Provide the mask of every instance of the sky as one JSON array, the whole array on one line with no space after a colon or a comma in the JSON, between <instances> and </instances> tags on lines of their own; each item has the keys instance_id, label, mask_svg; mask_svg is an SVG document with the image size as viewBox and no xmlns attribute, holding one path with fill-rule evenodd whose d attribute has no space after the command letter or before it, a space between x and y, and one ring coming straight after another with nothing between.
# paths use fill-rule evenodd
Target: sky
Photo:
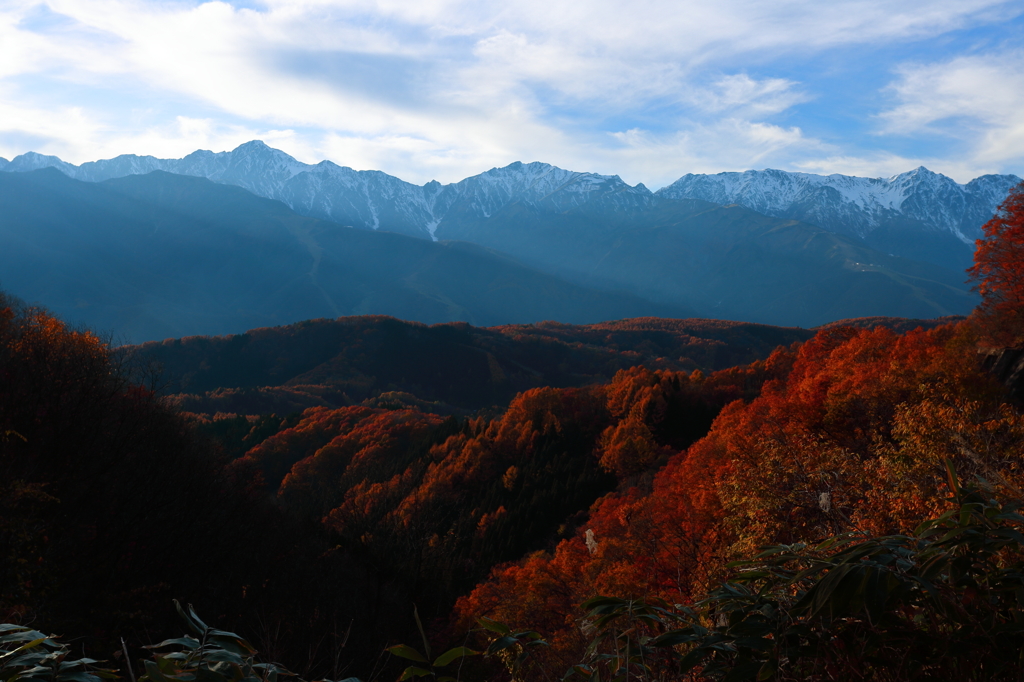
<instances>
[{"instance_id":1,"label":"sky","mask_svg":"<svg viewBox=\"0 0 1024 682\"><path fill-rule=\"evenodd\" d=\"M1024 0L699 0L500 0L241 0L237 2L178 0L0 0L0 158L35 151L78 163L130 153L176 159L198 149L225 151L257 138L309 164L325 159L353 168L381 170L411 182L450 182L516 161L543 161L571 170L614 174L656 190L685 174L770 168L884 178L923 165L963 183L986 172L1024 174Z\"/></svg>"}]
</instances>

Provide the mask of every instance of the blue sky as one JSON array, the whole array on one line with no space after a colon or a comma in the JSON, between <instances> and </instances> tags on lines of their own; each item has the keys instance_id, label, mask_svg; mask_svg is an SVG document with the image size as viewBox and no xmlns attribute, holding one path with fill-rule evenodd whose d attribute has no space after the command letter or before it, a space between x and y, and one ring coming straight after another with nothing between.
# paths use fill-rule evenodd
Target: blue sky
<instances>
[{"instance_id":1,"label":"blue sky","mask_svg":"<svg viewBox=\"0 0 1024 682\"><path fill-rule=\"evenodd\" d=\"M518 160L543 161L574 170L616 174L656 189L689 172L715 172L767 168L880 177L923 165L963 182L986 172L1024 174L1024 0L830 0L686 0L582 1L546 0L249 0L238 2L103 0L0 0L0 155L8 159L32 149L76 163L130 153L176 158L200 148L224 151L256 138L310 163L326 159L358 169L378 169L419 184L432 179L449 182Z\"/></svg>"}]
</instances>

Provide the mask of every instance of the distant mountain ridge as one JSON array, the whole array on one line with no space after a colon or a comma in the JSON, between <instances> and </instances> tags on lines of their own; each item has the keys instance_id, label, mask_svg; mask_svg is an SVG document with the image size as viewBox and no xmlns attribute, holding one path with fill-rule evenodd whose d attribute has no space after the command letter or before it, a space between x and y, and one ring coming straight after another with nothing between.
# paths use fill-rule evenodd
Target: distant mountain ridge
<instances>
[{"instance_id":1,"label":"distant mountain ridge","mask_svg":"<svg viewBox=\"0 0 1024 682\"><path fill-rule=\"evenodd\" d=\"M538 271L477 245L455 242L438 243L393 233L361 230L298 215L279 202L256 196L242 188L160 171L92 183L75 180L50 167L26 173L0 173L0 287L30 303L44 305L66 319L133 341L206 334L222 334L316 318L378 313L428 323L464 321L483 326L554 319L585 323L636 316L690 317L694 311L683 306L652 303L627 293L593 290Z\"/></svg>"},{"instance_id":2,"label":"distant mountain ridge","mask_svg":"<svg viewBox=\"0 0 1024 682\"><path fill-rule=\"evenodd\" d=\"M746 175L744 183L721 184L733 176L689 176L657 193L625 183L617 176L573 172L542 163L514 163L446 186L434 181L419 187L378 171L357 171L327 162L307 165L256 140L224 153L199 151L175 161L129 155L75 166L56 158L27 153L2 166L8 172L53 166L66 176L104 185L154 175L194 176L282 202L279 210L328 221L315 228L321 241L346 225L358 232L397 233L445 243L446 254L484 247L531 269L590 291L564 294L597 300L598 292L625 294L635 304L688 310L698 316L789 326L814 326L845 318L883 316L922 318L968 314L978 300L964 283L963 269L971 260L966 214L980 220L1000 202L999 188L1011 184L1015 176L991 176L975 182L968 202L965 187L922 169L893 182L764 171ZM716 194L717 201L684 197L688 184L698 187L743 187L751 197L774 201L764 210L803 210L807 220L768 215ZM409 306L419 295L406 288L408 306L419 321L470 320L479 325L487 317L482 309L468 316L464 304L450 305L436 289L429 295L429 307L450 311L424 318L422 310ZM932 213L959 217L954 230L921 208L913 218L900 213L929 202L947 198L949 207ZM353 312L407 315L392 307L375 308L366 304ZM347 253L344 261L369 276L356 253ZM460 300L473 293L454 280L448 285ZM841 208L852 222L827 222ZM780 197L768 190L778 184ZM343 237L355 245L357 236Z\"/></svg>"},{"instance_id":3,"label":"distant mountain ridge","mask_svg":"<svg viewBox=\"0 0 1024 682\"><path fill-rule=\"evenodd\" d=\"M775 170L751 171L710 175L688 174L657 192L657 196L673 199L699 199L720 204L738 204L770 216L799 220L833 232L861 238L875 248L902 256L928 260L955 267L965 267L970 264L974 241L982 236L980 228L992 216L1011 188L1022 181L1016 175L984 175L963 185L923 167L887 178L863 178L836 174L824 176ZM922 258L922 252L930 249L941 253L930 253L931 258Z\"/></svg>"},{"instance_id":4,"label":"distant mountain ridge","mask_svg":"<svg viewBox=\"0 0 1024 682\"><path fill-rule=\"evenodd\" d=\"M543 163L515 163L446 186L434 181L420 187L379 171L357 171L326 160L314 165L301 163L291 156L260 141L250 141L229 152L196 151L181 159L160 159L150 156L125 155L75 166L56 157L29 152L7 162L0 160L0 170L13 172L52 167L77 180L96 182L159 170L177 174L195 176L245 188L259 196L279 200L299 214L366 229L381 229L436 240L436 228L447 215L455 213L486 218L516 200L558 211L614 194L617 207L634 210L647 208L657 200L645 186L631 187L618 177L568 171Z\"/></svg>"},{"instance_id":5,"label":"distant mountain ridge","mask_svg":"<svg viewBox=\"0 0 1024 682\"><path fill-rule=\"evenodd\" d=\"M308 165L259 141L248 142L229 152L196 151L179 160L130 155L75 165L30 151L10 161L0 159L0 171L24 171L53 166L73 178L93 182L159 170L240 186L260 196L280 200L299 214L368 229L383 229L437 240L439 225L454 218L486 219L514 202L558 212L590 204L607 211L636 212L649 210L666 200L697 199L723 205L736 203L768 216L804 221L832 232L864 239L871 245L904 257L914 257L891 232L929 233L932 239L946 237L971 250L982 226L1020 178L1014 175L984 175L963 185L923 167L885 179L837 175L826 176L768 169L738 173L688 174L654 193L641 184L631 187L617 176L569 171L544 163L513 163L444 186L434 180L421 187L379 171L358 171L327 161Z\"/></svg>"}]
</instances>

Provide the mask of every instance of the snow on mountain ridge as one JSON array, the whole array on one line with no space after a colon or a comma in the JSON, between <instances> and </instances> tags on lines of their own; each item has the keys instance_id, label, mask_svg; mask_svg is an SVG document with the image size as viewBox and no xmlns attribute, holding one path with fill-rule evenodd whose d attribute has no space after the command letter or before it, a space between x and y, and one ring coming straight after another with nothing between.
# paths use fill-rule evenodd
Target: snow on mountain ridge
<instances>
[{"instance_id":1,"label":"snow on mountain ridge","mask_svg":"<svg viewBox=\"0 0 1024 682\"><path fill-rule=\"evenodd\" d=\"M983 176L963 185L922 166L888 178L862 178L837 174L825 176L771 169L712 175L689 174L657 192L657 196L672 199L700 199L722 204L736 203L768 215L811 222L831 231L862 237L881 227L908 220L932 230L950 233L967 245L980 236L980 227L994 212L1012 186L1021 181L1014 175Z\"/></svg>"},{"instance_id":2,"label":"snow on mountain ridge","mask_svg":"<svg viewBox=\"0 0 1024 682\"><path fill-rule=\"evenodd\" d=\"M436 240L436 231L451 210L456 209L487 219L515 200L531 205L565 209L611 193L636 195L622 206L643 204L636 197L649 199L653 196L646 187L630 188L619 177L569 171L542 162L517 162L444 186L434 180L420 187L378 171L359 171L327 161L308 165L257 140L246 143L229 152L196 151L180 159L160 159L150 156L125 155L75 166L54 158L31 153L19 156L4 170L31 170L52 165L77 180L98 181L157 170L206 178L216 182L240 186L260 196L279 200L301 214L370 229L390 229Z\"/></svg>"},{"instance_id":3,"label":"snow on mountain ridge","mask_svg":"<svg viewBox=\"0 0 1024 682\"><path fill-rule=\"evenodd\" d=\"M255 139L227 152L198 150L180 159L160 159L150 156L125 155L75 166L57 158L30 152L0 163L1 171L23 171L52 166L77 180L97 181L160 170L240 186L258 195L281 201L298 213L356 227L396 231L436 240L447 219L457 216L487 219L515 202L543 210L642 211L666 199L695 198L719 204L741 204L766 215L805 221L834 232L863 237L878 228L908 221L923 228L949 233L968 245L980 234L980 228L1019 178L1007 175L981 176L964 185L922 167L886 179L767 170L711 175L688 174L654 194L643 185L630 186L617 176L571 171L541 162L517 162L446 185L433 181L419 187L379 171L360 171L325 160L317 164L304 163Z\"/></svg>"},{"instance_id":4,"label":"snow on mountain ridge","mask_svg":"<svg viewBox=\"0 0 1024 682\"><path fill-rule=\"evenodd\" d=\"M75 171L76 167L63 161L55 156L49 156L43 155L33 152L29 152L18 156L11 160L4 170L11 172L20 172L36 170L48 167L54 167L70 175Z\"/></svg>"}]
</instances>

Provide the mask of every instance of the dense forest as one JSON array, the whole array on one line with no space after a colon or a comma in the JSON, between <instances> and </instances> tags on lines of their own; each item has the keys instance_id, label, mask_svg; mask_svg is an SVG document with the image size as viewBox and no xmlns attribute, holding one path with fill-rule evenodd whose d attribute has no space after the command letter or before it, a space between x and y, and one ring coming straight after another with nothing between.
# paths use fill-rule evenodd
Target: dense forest
<instances>
[{"instance_id":1,"label":"dense forest","mask_svg":"<svg viewBox=\"0 0 1024 682\"><path fill-rule=\"evenodd\" d=\"M988 372L982 359L1024 343L1022 248L1024 241L1024 189L1017 188L986 228L971 273L983 300L973 317L927 325L847 321L812 332L710 322L638 320L578 327L554 324L481 330L462 325L415 325L379 318L319 321L231 337L195 338L114 351L93 335L7 297L0 300L0 620L0 667L5 677L89 682L109 673L149 682L270 679L287 669L305 679L435 679L1018 680L1024 673L1024 515L1024 414L1013 396L1016 371ZM301 393L295 414L260 410L271 402L224 397L227 390ZM167 638L177 653L141 648Z\"/></svg>"}]
</instances>

